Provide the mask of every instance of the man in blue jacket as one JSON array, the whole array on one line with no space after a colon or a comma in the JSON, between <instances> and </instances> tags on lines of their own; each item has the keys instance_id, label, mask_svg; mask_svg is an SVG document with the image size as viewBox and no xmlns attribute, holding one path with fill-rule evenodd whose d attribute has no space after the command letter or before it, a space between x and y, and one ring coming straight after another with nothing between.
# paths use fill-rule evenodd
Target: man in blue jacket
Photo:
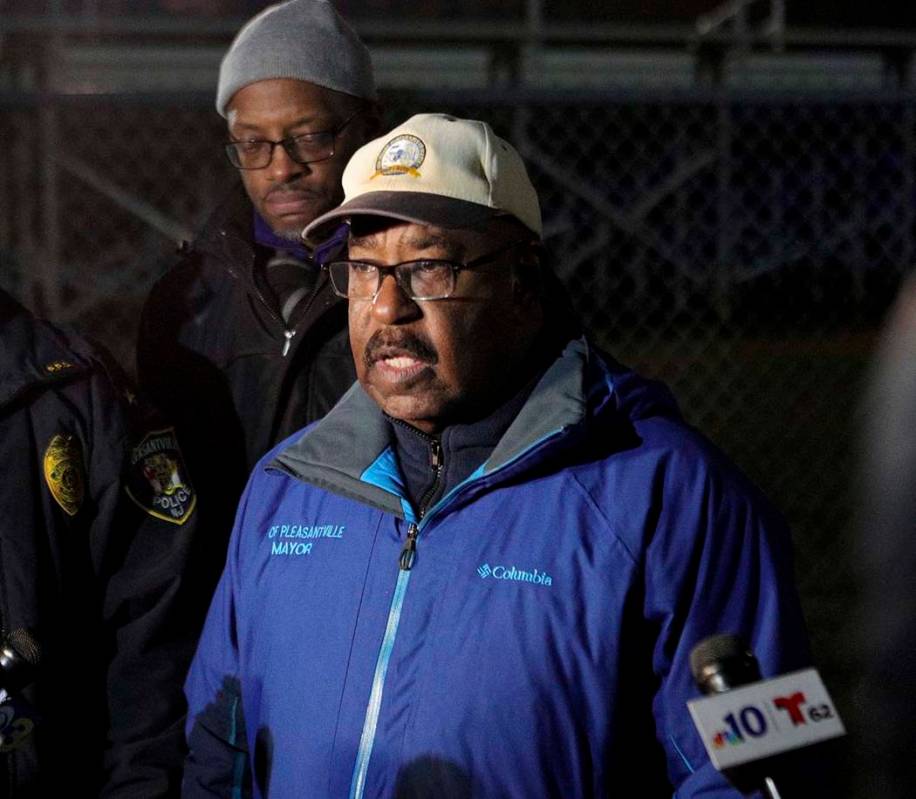
<instances>
[{"instance_id":1,"label":"man in blue jacket","mask_svg":"<svg viewBox=\"0 0 916 799\"><path fill-rule=\"evenodd\" d=\"M710 634L731 631L747 639L767 676L807 664L807 644L791 574L788 533L762 497L710 443L683 422L668 391L619 366L584 338L541 258L539 203L519 155L483 123L421 114L357 151L344 171L345 202L305 229L316 238L344 219L350 224L348 258L326 266L336 291L349 300L349 332L359 380L326 417L275 448L256 467L240 505L226 565L188 681L190 753L183 782L186 796L371 797L711 797L737 795L710 766L685 704L696 695L687 661L693 645Z\"/></svg>"}]
</instances>

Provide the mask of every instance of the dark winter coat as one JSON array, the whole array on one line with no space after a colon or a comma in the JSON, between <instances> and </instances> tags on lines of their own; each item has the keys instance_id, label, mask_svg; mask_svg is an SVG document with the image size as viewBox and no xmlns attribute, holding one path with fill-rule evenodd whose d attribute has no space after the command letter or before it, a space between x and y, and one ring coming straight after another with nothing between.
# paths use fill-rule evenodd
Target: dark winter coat
<instances>
[{"instance_id":1,"label":"dark winter coat","mask_svg":"<svg viewBox=\"0 0 916 799\"><path fill-rule=\"evenodd\" d=\"M210 554L199 573L202 590L212 592L222 566L235 508L249 471L263 454L294 431L325 414L356 378L346 330L346 304L332 292L326 273L321 273L304 312L290 330L254 278L258 246L254 243L252 206L241 187L215 212L195 242L184 247L179 262L155 286L143 310L138 347L138 367L141 385L164 414L175 422L200 499L201 525L206 527Z\"/></svg>"},{"instance_id":2,"label":"dark winter coat","mask_svg":"<svg viewBox=\"0 0 916 799\"><path fill-rule=\"evenodd\" d=\"M153 798L175 794L180 778L184 705L180 687L193 651L201 608L194 607L186 590L186 562L193 533L195 498L172 431L156 423L103 356L80 338L37 320L0 291L0 446L4 478L0 486L0 623L4 637L12 630L29 629L41 649L38 664L25 690L13 692L21 718L3 727L4 747L13 740L19 747L0 753L0 797L43 797L74 795Z\"/></svg>"}]
</instances>

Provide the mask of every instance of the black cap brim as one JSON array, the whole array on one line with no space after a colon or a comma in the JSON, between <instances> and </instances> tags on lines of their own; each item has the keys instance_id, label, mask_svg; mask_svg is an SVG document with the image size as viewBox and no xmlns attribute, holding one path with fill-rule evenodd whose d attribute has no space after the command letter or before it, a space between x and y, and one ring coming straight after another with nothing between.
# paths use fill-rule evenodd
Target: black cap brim
<instances>
[{"instance_id":1,"label":"black cap brim","mask_svg":"<svg viewBox=\"0 0 916 799\"><path fill-rule=\"evenodd\" d=\"M364 193L314 220L303 230L303 239L310 244L317 244L333 232L335 223L357 216L378 216L423 225L433 225L445 228L456 228L471 227L498 216L503 216L504 212L473 202L422 192L398 191L378 191Z\"/></svg>"}]
</instances>

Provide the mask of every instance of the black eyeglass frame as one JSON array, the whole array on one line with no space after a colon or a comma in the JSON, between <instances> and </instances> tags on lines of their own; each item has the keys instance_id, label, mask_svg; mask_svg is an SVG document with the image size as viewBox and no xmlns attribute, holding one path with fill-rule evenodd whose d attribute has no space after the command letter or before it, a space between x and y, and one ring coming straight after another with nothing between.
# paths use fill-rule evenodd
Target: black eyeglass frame
<instances>
[{"instance_id":1,"label":"black eyeglass frame","mask_svg":"<svg viewBox=\"0 0 916 799\"><path fill-rule=\"evenodd\" d=\"M281 145L291 160L302 165L324 161L334 157L336 150L336 140L345 127L363 112L358 110L335 128L328 130L308 132L294 136L290 136L280 140L257 139L243 140L230 140L224 146L224 150L231 165L240 170L255 170L267 168L272 163L274 149ZM330 137L330 152L318 158L304 160L299 157L295 151L297 141L314 137ZM260 166L242 166L236 145L251 145L253 144L261 145L266 144L270 145L266 162Z\"/></svg>"},{"instance_id":2,"label":"black eyeglass frame","mask_svg":"<svg viewBox=\"0 0 916 799\"><path fill-rule=\"evenodd\" d=\"M393 275L399 287L410 300L417 301L428 301L445 299L453 295L459 273L485 264L494 260L517 246L530 244L531 240L523 239L510 242L465 263L461 263L445 259L417 259L390 265L381 265L359 260L337 260L323 264L322 268L328 272L332 288L337 296L350 300L370 300L374 303L380 293L383 278L389 274ZM334 278L334 266L345 266L348 274L352 264L358 264L376 269L377 281L375 290L371 296L361 296L353 297L339 289ZM448 290L444 293L425 296L415 296L410 287L412 276L421 264L441 265L450 269L451 281Z\"/></svg>"}]
</instances>

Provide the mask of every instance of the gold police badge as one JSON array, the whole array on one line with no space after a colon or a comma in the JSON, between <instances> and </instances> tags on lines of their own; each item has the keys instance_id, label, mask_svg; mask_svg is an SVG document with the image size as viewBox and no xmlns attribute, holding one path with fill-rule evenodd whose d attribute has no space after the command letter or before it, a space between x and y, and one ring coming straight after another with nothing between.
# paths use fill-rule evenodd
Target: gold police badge
<instances>
[{"instance_id":1,"label":"gold police badge","mask_svg":"<svg viewBox=\"0 0 916 799\"><path fill-rule=\"evenodd\" d=\"M80 445L72 435L56 434L50 441L45 451L43 464L45 480L53 498L68 515L75 516L82 505L85 495L84 469Z\"/></svg>"},{"instance_id":2,"label":"gold police badge","mask_svg":"<svg viewBox=\"0 0 916 799\"><path fill-rule=\"evenodd\" d=\"M129 497L146 512L152 516L179 525L184 524L191 516L196 505L196 494L190 482L173 427L148 433L131 452L131 467L126 491Z\"/></svg>"}]
</instances>

